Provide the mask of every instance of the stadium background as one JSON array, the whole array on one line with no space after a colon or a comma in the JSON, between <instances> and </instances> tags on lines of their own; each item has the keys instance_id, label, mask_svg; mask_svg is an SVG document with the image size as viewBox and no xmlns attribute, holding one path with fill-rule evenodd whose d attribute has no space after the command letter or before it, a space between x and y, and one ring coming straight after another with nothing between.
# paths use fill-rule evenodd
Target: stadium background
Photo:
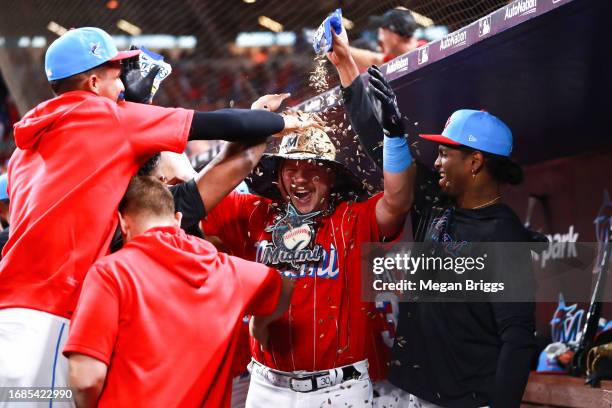
<instances>
[{"instance_id":1,"label":"stadium background","mask_svg":"<svg viewBox=\"0 0 612 408\"><path fill-rule=\"evenodd\" d=\"M43 72L44 49L65 27L98 26L118 37L121 47L144 44L165 56L174 69L155 98L155 104L207 110L229 107L248 107L255 98L266 93L292 92L288 105L299 105L318 94L307 82L314 65L314 54L308 40L310 34L330 11L341 6L350 27L349 39L367 45L375 32L368 24L369 17L399 6L413 10L422 26L421 37L431 41L473 23L510 3L504 0L307 1L255 0L170 1L118 0L75 1L61 0L0 0L0 158L3 169L13 149L12 124L31 107L52 96ZM418 132L436 132L442 128L450 112L461 107L484 108L508 121L517 141L516 156L527 174L522 186L506 190L505 199L531 227L553 237L575 232L581 241L596 242L595 219L602 216L609 221L612 212L611 191L612 140L607 125L612 66L606 40L611 32L604 19L611 14L609 0L537 0L533 3L566 3L554 10L421 69L410 70L392 81L403 112L410 116L411 138ZM340 109L328 116L343 130L337 135L342 159L376 189L381 176L365 158L362 164L352 158L356 144ZM556 303L538 304L538 330L543 345L549 342L550 322ZM219 145L204 142L191 144L189 153L199 167L216 154ZM426 145L418 144L418 158L432 164L433 151ZM584 290L589 290L593 276L584 276ZM338 85L330 66L329 87ZM240 46L249 41L269 42L259 46ZM603 317L612 318L612 310L607 306ZM562 283L552 291L565 291ZM145 38L160 33L167 37Z\"/></svg>"}]
</instances>

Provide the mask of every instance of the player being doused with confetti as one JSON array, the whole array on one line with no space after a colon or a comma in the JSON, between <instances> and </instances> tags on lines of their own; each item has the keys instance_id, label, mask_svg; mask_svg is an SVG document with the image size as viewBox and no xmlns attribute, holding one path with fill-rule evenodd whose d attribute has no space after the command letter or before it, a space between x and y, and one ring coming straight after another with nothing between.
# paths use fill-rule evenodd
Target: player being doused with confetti
<instances>
[{"instance_id":1,"label":"player being doused with confetti","mask_svg":"<svg viewBox=\"0 0 612 408\"><path fill-rule=\"evenodd\" d=\"M273 266L295 281L295 289L288 312L278 319L255 317L250 320L252 361L249 365L251 381L246 407L295 406L297 400L308 406L371 406L373 395L368 366L384 362L367 360L377 354L371 350L380 339L381 316L372 304L361 300L360 243L395 239L401 232L411 204L415 169L403 133L388 135L383 148L390 159L383 169L384 191L367 198L361 182L339 159L331 135L320 129L311 128L286 135L274 153L265 154L247 182L255 195L232 192L201 222L205 233L219 237L234 255ZM337 58L347 59L346 65L354 64L348 51ZM346 71L336 64L342 82ZM394 112L383 108L383 115L392 116Z\"/></svg>"}]
</instances>

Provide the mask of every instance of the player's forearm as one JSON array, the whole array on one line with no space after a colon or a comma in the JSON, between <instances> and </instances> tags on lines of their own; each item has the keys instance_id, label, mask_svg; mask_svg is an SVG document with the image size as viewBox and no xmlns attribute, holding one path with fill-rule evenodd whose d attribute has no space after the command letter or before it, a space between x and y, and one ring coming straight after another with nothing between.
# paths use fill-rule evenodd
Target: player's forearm
<instances>
[{"instance_id":1,"label":"player's forearm","mask_svg":"<svg viewBox=\"0 0 612 408\"><path fill-rule=\"evenodd\" d=\"M380 169L383 165L382 154L383 129L380 123L375 116L372 101L368 96L363 82L360 77L356 77L349 86L341 88L345 109L353 129L357 135L364 150Z\"/></svg>"},{"instance_id":2,"label":"player's forearm","mask_svg":"<svg viewBox=\"0 0 612 408\"><path fill-rule=\"evenodd\" d=\"M102 390L102 386L98 387L90 388L76 388L72 387L74 400L75 404L77 408L93 408L97 407L97 403Z\"/></svg>"},{"instance_id":3,"label":"player's forearm","mask_svg":"<svg viewBox=\"0 0 612 408\"><path fill-rule=\"evenodd\" d=\"M282 277L282 281L281 290L276 308L270 315L260 316L256 316L258 324L265 326L279 318L288 310L290 303L294 287L294 281L291 279Z\"/></svg>"},{"instance_id":4,"label":"player's forearm","mask_svg":"<svg viewBox=\"0 0 612 408\"><path fill-rule=\"evenodd\" d=\"M338 73L341 85L344 87L347 87L351 85L355 79L359 77L359 71L358 67L353 58L349 57L347 60L340 63L336 65L336 69Z\"/></svg>"},{"instance_id":5,"label":"player's forearm","mask_svg":"<svg viewBox=\"0 0 612 408\"><path fill-rule=\"evenodd\" d=\"M231 142L226 144L220 153L196 176L195 180L205 209L208 213L247 176L252 171L259 161L266 148L266 144L262 143L252 146L248 146L235 142Z\"/></svg>"},{"instance_id":6,"label":"player's forearm","mask_svg":"<svg viewBox=\"0 0 612 408\"><path fill-rule=\"evenodd\" d=\"M106 376L99 368L92 368L89 363L83 361L82 356L74 355L69 359L69 383L74 397L75 403L77 408L83 408L96 407L99 398L103 388Z\"/></svg>"},{"instance_id":7,"label":"player's forearm","mask_svg":"<svg viewBox=\"0 0 612 408\"><path fill-rule=\"evenodd\" d=\"M394 237L401 230L408 212L412 205L414 197L414 186L416 178L416 166L411 156L406 137L402 135L397 137L384 136L383 153L384 161L383 165L384 187L383 195L377 204L376 211L377 221L381 236L389 238Z\"/></svg>"},{"instance_id":8,"label":"player's forearm","mask_svg":"<svg viewBox=\"0 0 612 408\"><path fill-rule=\"evenodd\" d=\"M492 403L492 407L514 407L519 405L528 378L532 355L535 348L535 340L534 336L535 328L535 304L531 302L492 302L491 306L501 341L501 348L497 364L495 384L495 390ZM504 259L502 263L506 265L512 262L516 262L516 259ZM500 257L492 257L499 261ZM510 270L504 272L510 273Z\"/></svg>"},{"instance_id":9,"label":"player's forearm","mask_svg":"<svg viewBox=\"0 0 612 408\"><path fill-rule=\"evenodd\" d=\"M380 53L353 47L350 47L351 54L357 66L359 71L363 71L372 65L379 65L383 63L384 59L383 54Z\"/></svg>"},{"instance_id":10,"label":"player's forearm","mask_svg":"<svg viewBox=\"0 0 612 408\"><path fill-rule=\"evenodd\" d=\"M528 345L516 345L508 343L504 343L499 357L495 382L495 390L494 399L491 405L494 407L515 407L519 406L528 380L533 349Z\"/></svg>"},{"instance_id":11,"label":"player's forearm","mask_svg":"<svg viewBox=\"0 0 612 408\"><path fill-rule=\"evenodd\" d=\"M263 142L268 137L283 130L285 126L285 121L281 115L263 110L233 109L223 109L218 111L208 112L200 112L196 111L193 116L189 140L224 140L232 142L240 142L251 145Z\"/></svg>"},{"instance_id":12,"label":"player's forearm","mask_svg":"<svg viewBox=\"0 0 612 408\"><path fill-rule=\"evenodd\" d=\"M377 222L381 237L392 238L396 236L401 230L405 222L406 217L413 203L416 168L414 164L399 173L384 172L384 190L383 195L377 205L376 212Z\"/></svg>"},{"instance_id":13,"label":"player's forearm","mask_svg":"<svg viewBox=\"0 0 612 408\"><path fill-rule=\"evenodd\" d=\"M260 315L252 316L249 325L249 329L250 335L256 339L260 344L262 350L267 349L269 334L268 326L274 321L282 316L289 307L293 290L294 284L293 280L286 278L282 278L281 289L276 308L270 315Z\"/></svg>"},{"instance_id":14,"label":"player's forearm","mask_svg":"<svg viewBox=\"0 0 612 408\"><path fill-rule=\"evenodd\" d=\"M413 202L415 177L416 173L416 168L413 163L410 167L398 173L384 172L384 188L383 199L389 212L396 214L407 213Z\"/></svg>"}]
</instances>

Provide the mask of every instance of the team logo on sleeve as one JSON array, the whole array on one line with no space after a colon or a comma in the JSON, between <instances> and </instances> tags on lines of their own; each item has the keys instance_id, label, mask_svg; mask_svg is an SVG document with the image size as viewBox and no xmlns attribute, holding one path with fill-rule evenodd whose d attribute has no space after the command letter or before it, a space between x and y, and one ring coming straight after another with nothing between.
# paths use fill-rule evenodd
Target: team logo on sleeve
<instances>
[{"instance_id":1,"label":"team logo on sleeve","mask_svg":"<svg viewBox=\"0 0 612 408\"><path fill-rule=\"evenodd\" d=\"M319 244L313 245L315 234L313 226L314 222L313 218L320 214L320 211L302 215L290 204L288 204L286 213L276 220L275 224L266 228L266 232L272 232L272 242L265 247L258 261L268 265L289 264L295 268L304 263L321 261L324 257L324 250Z\"/></svg>"}]
</instances>

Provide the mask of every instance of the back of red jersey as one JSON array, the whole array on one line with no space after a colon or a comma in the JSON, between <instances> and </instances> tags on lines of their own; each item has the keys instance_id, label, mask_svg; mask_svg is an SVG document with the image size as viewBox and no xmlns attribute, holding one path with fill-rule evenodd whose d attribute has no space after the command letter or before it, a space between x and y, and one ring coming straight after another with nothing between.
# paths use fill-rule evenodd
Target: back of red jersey
<instances>
[{"instance_id":1,"label":"back of red jersey","mask_svg":"<svg viewBox=\"0 0 612 408\"><path fill-rule=\"evenodd\" d=\"M186 234L177 227L158 227L136 237L121 250L95 264L87 276L71 327L69 339L63 352L89 355L109 365L105 388L100 399L100 406L221 406L228 406L232 365L244 313L269 314L275 309L280 292L281 280L276 271L264 266L216 252L211 244Z\"/></svg>"},{"instance_id":2,"label":"back of red jersey","mask_svg":"<svg viewBox=\"0 0 612 408\"><path fill-rule=\"evenodd\" d=\"M117 207L131 178L143 162L155 152L163 150L182 151L187 141L193 111L114 101L85 91L74 91L65 93L36 107L15 125L15 139L18 147L12 155L9 166L9 194L11 198L10 237L3 251L3 261L0 265L0 308L13 307L30 308L69 318L75 306L84 276L93 263L108 252L109 244L117 224Z\"/></svg>"}]
</instances>

